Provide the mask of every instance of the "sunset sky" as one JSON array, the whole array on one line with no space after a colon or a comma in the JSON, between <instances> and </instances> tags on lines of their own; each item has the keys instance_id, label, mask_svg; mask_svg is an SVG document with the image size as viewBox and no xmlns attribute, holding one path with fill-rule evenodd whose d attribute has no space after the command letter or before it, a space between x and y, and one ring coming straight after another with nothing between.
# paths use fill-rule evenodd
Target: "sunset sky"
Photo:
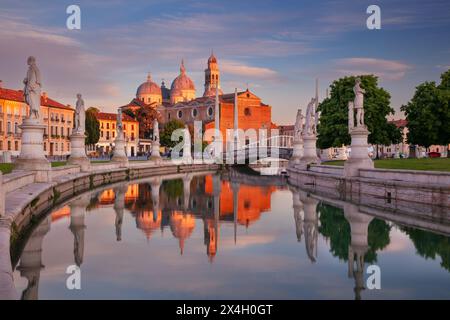
<instances>
[{"instance_id":1,"label":"sunset sky","mask_svg":"<svg viewBox=\"0 0 450 320\"><path fill-rule=\"evenodd\" d=\"M380 76L381 84L392 94L392 106L397 110L412 97L415 86L424 81L437 81L441 73L450 68L450 2L446 0L416 1L363 1L359 0L301 1L264 1L212 1L148 0L126 1L117 0L63 1L0 0L0 78L6 88L21 89L26 70L27 55L35 55L43 76L43 88L50 96L65 104L75 104L76 93L81 92L88 106L97 106L106 111L112 111L130 101L135 95L137 86L145 80L148 71L159 85L164 78L168 87L179 72L180 59L184 58L188 75L194 80L199 96L203 94L204 69L212 48L218 59L224 92L231 92L234 88L245 89L247 84L252 91L273 107L272 114L273 121L279 124L293 124L297 107L304 107L314 92L314 78L319 77L321 97L325 96L325 89L333 80L345 75L365 73L374 73ZM381 7L382 30L368 30L366 26L366 7L374 3ZM66 25L66 7L77 3L81 8L82 30L67 30Z\"/></svg>"}]
</instances>

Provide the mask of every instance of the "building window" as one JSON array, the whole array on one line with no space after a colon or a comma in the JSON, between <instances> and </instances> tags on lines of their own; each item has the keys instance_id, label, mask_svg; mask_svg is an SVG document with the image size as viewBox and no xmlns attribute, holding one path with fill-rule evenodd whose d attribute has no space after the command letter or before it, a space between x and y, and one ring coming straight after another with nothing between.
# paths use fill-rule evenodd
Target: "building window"
<instances>
[{"instance_id":1,"label":"building window","mask_svg":"<svg viewBox=\"0 0 450 320\"><path fill-rule=\"evenodd\" d=\"M8 141L8 151L12 150L11 149L11 141Z\"/></svg>"},{"instance_id":2,"label":"building window","mask_svg":"<svg viewBox=\"0 0 450 320\"><path fill-rule=\"evenodd\" d=\"M58 143L55 143L55 151L58 151Z\"/></svg>"},{"instance_id":3,"label":"building window","mask_svg":"<svg viewBox=\"0 0 450 320\"><path fill-rule=\"evenodd\" d=\"M115 123L112 123L112 129L115 129Z\"/></svg>"},{"instance_id":4,"label":"building window","mask_svg":"<svg viewBox=\"0 0 450 320\"><path fill-rule=\"evenodd\" d=\"M212 116L213 114L213 108L211 107L209 107L207 112L208 114L208 116Z\"/></svg>"},{"instance_id":5,"label":"building window","mask_svg":"<svg viewBox=\"0 0 450 320\"><path fill-rule=\"evenodd\" d=\"M172 114L168 113L168 117L169 121L171 117L171 115Z\"/></svg>"},{"instance_id":6,"label":"building window","mask_svg":"<svg viewBox=\"0 0 450 320\"><path fill-rule=\"evenodd\" d=\"M192 117L195 118L196 118L198 114L198 110L196 109L192 109Z\"/></svg>"},{"instance_id":7,"label":"building window","mask_svg":"<svg viewBox=\"0 0 450 320\"><path fill-rule=\"evenodd\" d=\"M19 132L18 123L16 122L14 126L14 132L17 134Z\"/></svg>"},{"instance_id":8,"label":"building window","mask_svg":"<svg viewBox=\"0 0 450 320\"><path fill-rule=\"evenodd\" d=\"M134 131L134 125L131 125L131 130Z\"/></svg>"},{"instance_id":9,"label":"building window","mask_svg":"<svg viewBox=\"0 0 450 320\"><path fill-rule=\"evenodd\" d=\"M3 121L0 121L0 132L3 132L3 128L4 130L3 125Z\"/></svg>"},{"instance_id":10,"label":"building window","mask_svg":"<svg viewBox=\"0 0 450 320\"><path fill-rule=\"evenodd\" d=\"M10 133L11 133L11 122L8 122L7 125L7 132Z\"/></svg>"},{"instance_id":11,"label":"building window","mask_svg":"<svg viewBox=\"0 0 450 320\"><path fill-rule=\"evenodd\" d=\"M15 151L18 151L19 149L18 141L15 141Z\"/></svg>"},{"instance_id":12,"label":"building window","mask_svg":"<svg viewBox=\"0 0 450 320\"><path fill-rule=\"evenodd\" d=\"M109 132L108 130L106 133L106 139L109 140L110 139Z\"/></svg>"},{"instance_id":13,"label":"building window","mask_svg":"<svg viewBox=\"0 0 450 320\"><path fill-rule=\"evenodd\" d=\"M101 129L105 128L104 127L104 123L102 121L101 125Z\"/></svg>"},{"instance_id":14,"label":"building window","mask_svg":"<svg viewBox=\"0 0 450 320\"><path fill-rule=\"evenodd\" d=\"M4 141L0 140L0 150L3 150L3 142Z\"/></svg>"},{"instance_id":15,"label":"building window","mask_svg":"<svg viewBox=\"0 0 450 320\"><path fill-rule=\"evenodd\" d=\"M182 110L179 110L177 114L177 115L180 120L183 116L183 114Z\"/></svg>"},{"instance_id":16,"label":"building window","mask_svg":"<svg viewBox=\"0 0 450 320\"><path fill-rule=\"evenodd\" d=\"M250 107L249 109L248 107L244 109L244 112L245 116L251 116L251 112Z\"/></svg>"},{"instance_id":17,"label":"building window","mask_svg":"<svg viewBox=\"0 0 450 320\"><path fill-rule=\"evenodd\" d=\"M123 129L126 130L126 124L123 124Z\"/></svg>"},{"instance_id":18,"label":"building window","mask_svg":"<svg viewBox=\"0 0 450 320\"><path fill-rule=\"evenodd\" d=\"M104 133L105 132L101 131L101 135L102 139L104 135Z\"/></svg>"},{"instance_id":19,"label":"building window","mask_svg":"<svg viewBox=\"0 0 450 320\"><path fill-rule=\"evenodd\" d=\"M47 143L44 142L43 147L45 152L47 149Z\"/></svg>"},{"instance_id":20,"label":"building window","mask_svg":"<svg viewBox=\"0 0 450 320\"><path fill-rule=\"evenodd\" d=\"M115 138L115 131L113 131L112 134L112 138Z\"/></svg>"},{"instance_id":21,"label":"building window","mask_svg":"<svg viewBox=\"0 0 450 320\"><path fill-rule=\"evenodd\" d=\"M67 128L67 135L69 138L70 134L70 128Z\"/></svg>"},{"instance_id":22,"label":"building window","mask_svg":"<svg viewBox=\"0 0 450 320\"><path fill-rule=\"evenodd\" d=\"M106 125L106 129L109 129L110 127L108 122Z\"/></svg>"}]
</instances>

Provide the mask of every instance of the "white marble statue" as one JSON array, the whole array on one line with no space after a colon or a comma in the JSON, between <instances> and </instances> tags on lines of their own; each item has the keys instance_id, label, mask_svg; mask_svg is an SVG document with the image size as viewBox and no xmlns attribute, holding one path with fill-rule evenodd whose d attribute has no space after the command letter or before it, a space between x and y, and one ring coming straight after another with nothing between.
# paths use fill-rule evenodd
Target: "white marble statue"
<instances>
[{"instance_id":1,"label":"white marble statue","mask_svg":"<svg viewBox=\"0 0 450 320\"><path fill-rule=\"evenodd\" d=\"M160 139L159 134L159 124L156 118L155 118L153 122L153 141L159 143Z\"/></svg>"},{"instance_id":2,"label":"white marble statue","mask_svg":"<svg viewBox=\"0 0 450 320\"><path fill-rule=\"evenodd\" d=\"M315 107L316 99L314 98L313 97L307 107L306 116L306 120L304 132L305 133L309 135L314 134L316 134L316 116Z\"/></svg>"},{"instance_id":3,"label":"white marble statue","mask_svg":"<svg viewBox=\"0 0 450 320\"><path fill-rule=\"evenodd\" d=\"M364 126L364 110L363 106L364 102L364 96L365 90L360 87L361 83L361 79L360 78L356 78L355 83L355 85L353 89L355 95L354 102L354 108L356 111L356 126Z\"/></svg>"},{"instance_id":4,"label":"white marble statue","mask_svg":"<svg viewBox=\"0 0 450 320\"><path fill-rule=\"evenodd\" d=\"M123 135L123 130L122 113L122 109L120 108L118 108L117 121L117 135L120 137L124 136Z\"/></svg>"},{"instance_id":5,"label":"white marble statue","mask_svg":"<svg viewBox=\"0 0 450 320\"><path fill-rule=\"evenodd\" d=\"M85 132L85 114L84 101L81 94L77 94L77 98L75 114L75 132L84 134Z\"/></svg>"},{"instance_id":6,"label":"white marble statue","mask_svg":"<svg viewBox=\"0 0 450 320\"><path fill-rule=\"evenodd\" d=\"M301 136L303 129L304 120L304 116L302 114L302 110L300 109L298 109L296 120L294 128L294 140L301 140Z\"/></svg>"},{"instance_id":7,"label":"white marble statue","mask_svg":"<svg viewBox=\"0 0 450 320\"><path fill-rule=\"evenodd\" d=\"M23 81L24 85L24 96L25 102L29 105L30 109L30 114L29 118L39 119L40 107L41 103L41 77L40 72L36 64L36 60L33 56L29 56L27 62L29 66L26 77Z\"/></svg>"}]
</instances>

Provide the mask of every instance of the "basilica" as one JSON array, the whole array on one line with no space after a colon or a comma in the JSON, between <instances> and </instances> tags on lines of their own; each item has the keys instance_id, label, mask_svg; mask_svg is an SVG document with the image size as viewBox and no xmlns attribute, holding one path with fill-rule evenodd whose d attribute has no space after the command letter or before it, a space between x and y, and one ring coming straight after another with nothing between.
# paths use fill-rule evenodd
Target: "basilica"
<instances>
[{"instance_id":1,"label":"basilica","mask_svg":"<svg viewBox=\"0 0 450 320\"><path fill-rule=\"evenodd\" d=\"M224 136L227 129L233 128L234 110L234 93L224 94L221 88L221 77L218 60L212 52L207 61L205 72L203 95L198 96L196 87L193 81L189 76L183 60L181 62L179 74L172 82L169 89L163 80L160 86L153 81L149 73L146 81L138 86L135 96L129 104L122 106L122 110L130 110L135 113L142 108L150 108L154 116L158 118L162 128L168 121L177 120L189 126L193 125L194 121L202 121L206 128L213 126L215 117L215 97L217 89L219 96L219 110L220 128ZM238 100L238 128L246 130L252 128L257 130L262 128L269 129L274 126L271 121L271 106L263 103L259 97L248 90L237 92ZM148 138L140 134L141 139Z\"/></svg>"}]
</instances>

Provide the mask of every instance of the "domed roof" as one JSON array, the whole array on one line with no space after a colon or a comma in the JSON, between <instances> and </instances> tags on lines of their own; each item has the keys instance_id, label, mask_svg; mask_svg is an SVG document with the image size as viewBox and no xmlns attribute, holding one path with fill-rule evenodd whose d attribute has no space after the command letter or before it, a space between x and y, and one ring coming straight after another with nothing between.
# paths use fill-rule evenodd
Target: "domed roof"
<instances>
[{"instance_id":1,"label":"domed roof","mask_svg":"<svg viewBox=\"0 0 450 320\"><path fill-rule=\"evenodd\" d=\"M174 95L175 93L178 94L183 90L195 90L195 86L194 83L191 78L186 75L186 71L184 65L184 61L182 60L180 68L180 75L175 78L171 85L171 94Z\"/></svg>"},{"instance_id":2,"label":"domed roof","mask_svg":"<svg viewBox=\"0 0 450 320\"><path fill-rule=\"evenodd\" d=\"M149 73L147 77L147 81L143 83L139 86L137 90L136 95L138 97L142 95L149 94L161 95L161 89L156 83L152 81L150 73Z\"/></svg>"}]
</instances>

